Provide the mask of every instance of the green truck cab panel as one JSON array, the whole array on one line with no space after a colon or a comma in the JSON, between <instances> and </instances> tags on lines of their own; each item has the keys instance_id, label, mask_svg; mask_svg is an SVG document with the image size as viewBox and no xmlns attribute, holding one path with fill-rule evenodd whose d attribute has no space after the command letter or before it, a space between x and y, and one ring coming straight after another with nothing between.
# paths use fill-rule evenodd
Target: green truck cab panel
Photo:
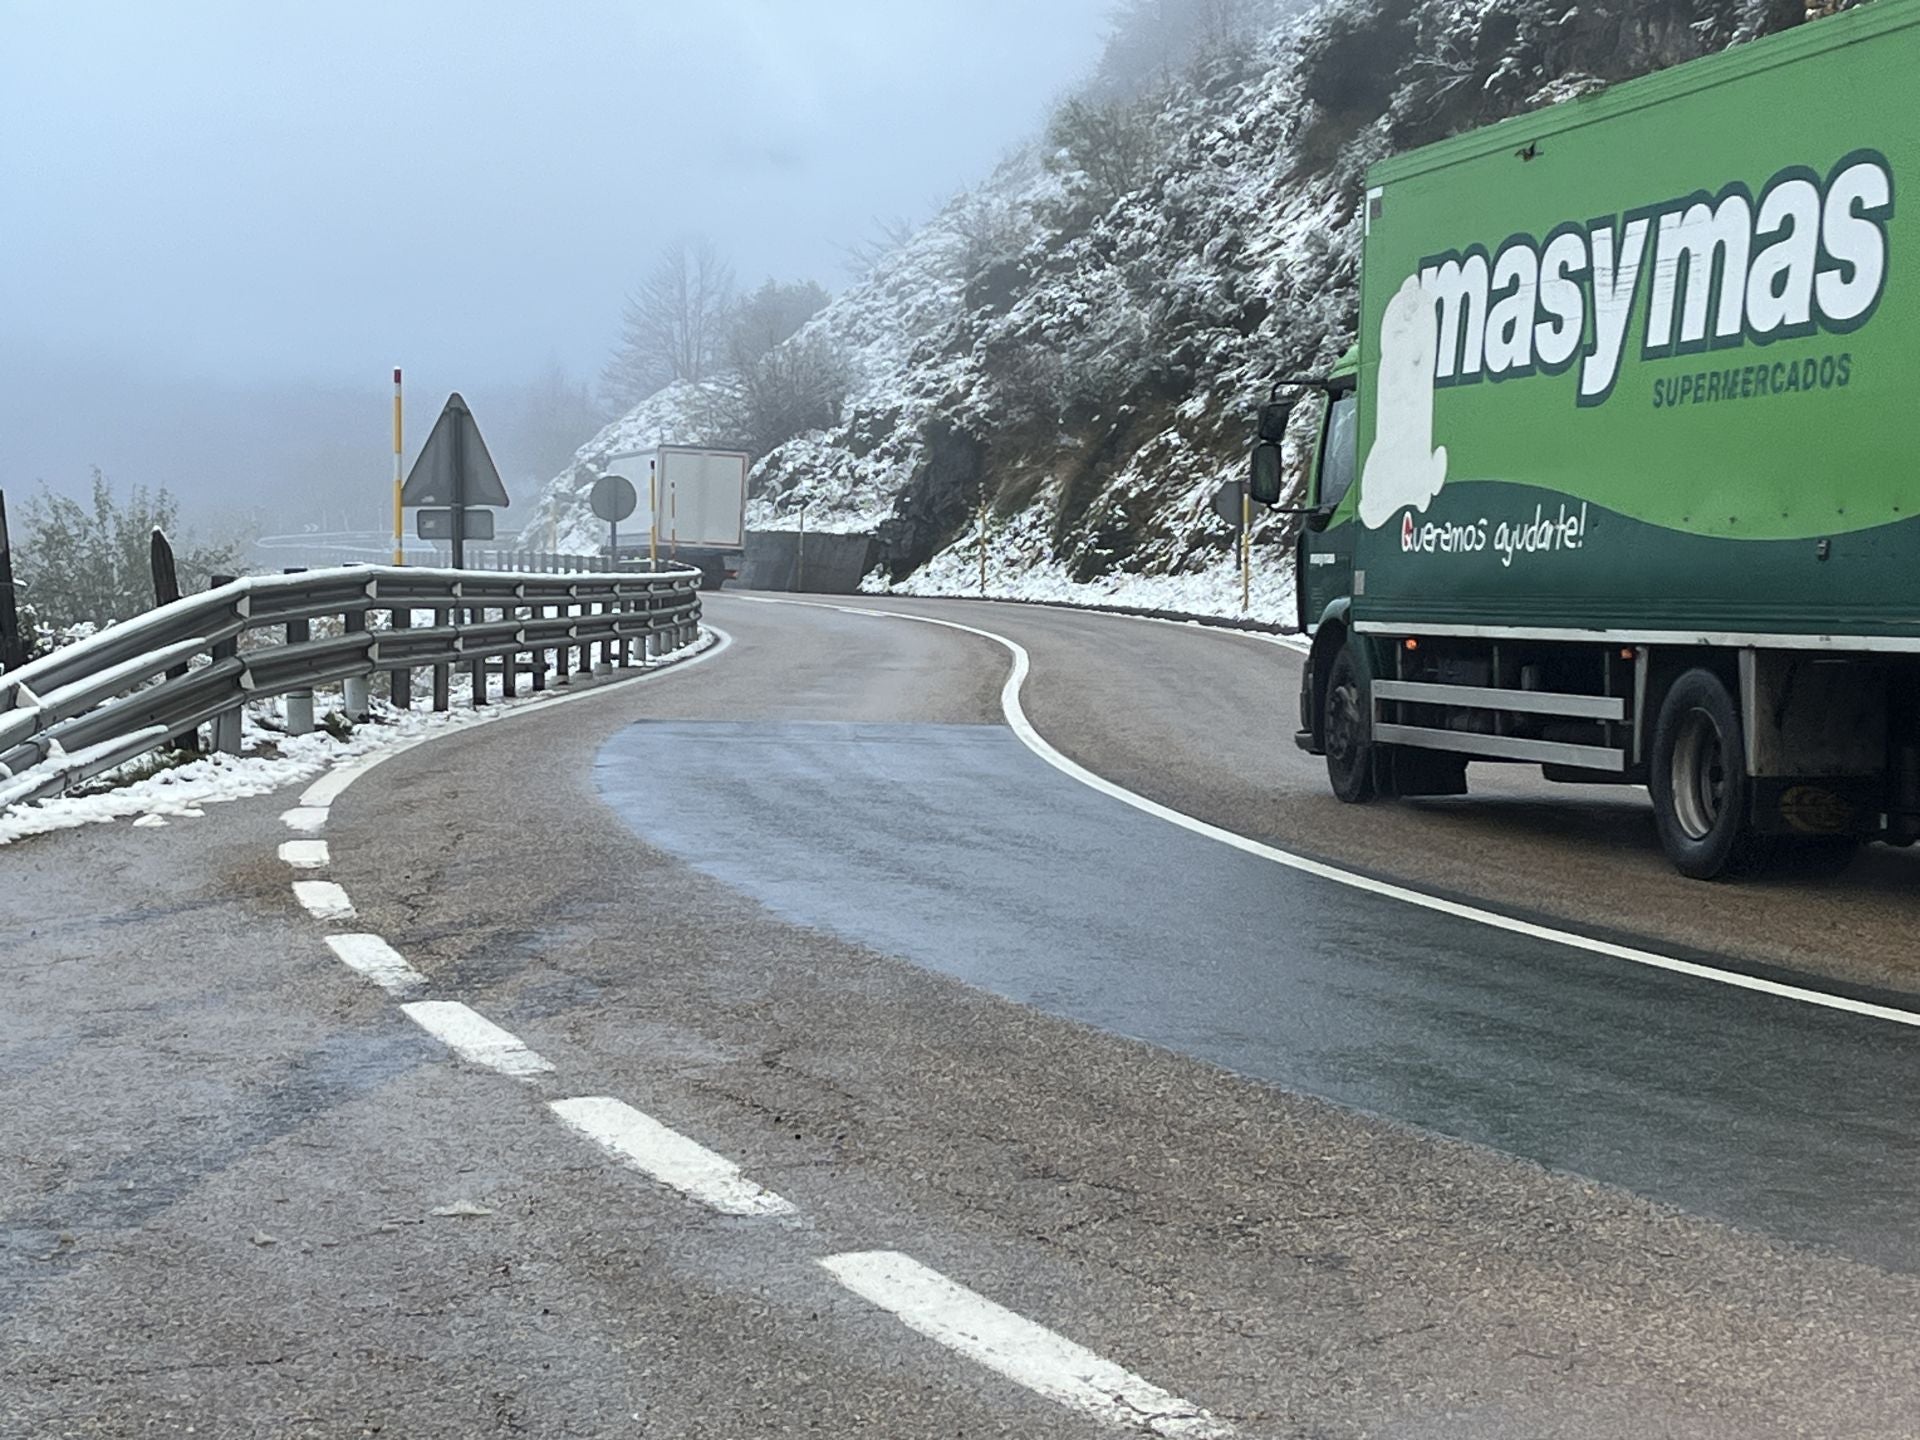
<instances>
[{"instance_id":1,"label":"green truck cab panel","mask_svg":"<svg viewBox=\"0 0 1920 1440\"><path fill-rule=\"evenodd\" d=\"M1311 632L1328 606L1348 598L1351 588L1355 502L1353 482L1358 472L1358 347L1350 348L1330 373L1308 470L1303 503L1312 511L1331 505L1332 511L1303 525L1297 544L1296 587L1299 628Z\"/></svg>"},{"instance_id":2,"label":"green truck cab panel","mask_svg":"<svg viewBox=\"0 0 1920 1440\"><path fill-rule=\"evenodd\" d=\"M1380 163L1368 175L1352 477L1328 525L1302 544L1302 614L1319 619L1338 589L1351 596L1354 623L1387 631L1682 634L1731 642L1758 635L1920 638L1920 441L1912 421L1920 351L1920 0L1887 0ZM1330 405L1312 483L1337 484L1335 401Z\"/></svg>"}]
</instances>

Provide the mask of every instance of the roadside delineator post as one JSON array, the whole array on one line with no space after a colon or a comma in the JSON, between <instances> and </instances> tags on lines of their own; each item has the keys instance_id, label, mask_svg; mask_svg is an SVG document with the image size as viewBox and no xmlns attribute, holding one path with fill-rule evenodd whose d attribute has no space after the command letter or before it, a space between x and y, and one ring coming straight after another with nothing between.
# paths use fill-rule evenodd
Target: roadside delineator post
<instances>
[{"instance_id":1,"label":"roadside delineator post","mask_svg":"<svg viewBox=\"0 0 1920 1440\"><path fill-rule=\"evenodd\" d=\"M156 608L182 599L173 549L163 531L155 526L150 535L149 555ZM197 728L179 732L170 737L170 743L174 748L190 753L199 751L199 736ZM184 663L169 668L166 673L167 680L184 679L189 672L189 666ZM4 534L0 533L0 547L4 548ZM0 517L0 531L4 531L3 517Z\"/></svg>"},{"instance_id":2,"label":"roadside delineator post","mask_svg":"<svg viewBox=\"0 0 1920 1440\"><path fill-rule=\"evenodd\" d=\"M1250 542L1251 500L1249 490L1243 486L1241 492L1240 556L1241 560L1241 609L1244 616L1250 608Z\"/></svg>"},{"instance_id":3,"label":"roadside delineator post","mask_svg":"<svg viewBox=\"0 0 1920 1440\"><path fill-rule=\"evenodd\" d=\"M978 516L979 593L983 599L987 593L987 505L983 480L981 485Z\"/></svg>"},{"instance_id":4,"label":"roadside delineator post","mask_svg":"<svg viewBox=\"0 0 1920 1440\"><path fill-rule=\"evenodd\" d=\"M0 492L0 671L15 669L26 663L27 646L20 627L6 518L4 492Z\"/></svg>"}]
</instances>

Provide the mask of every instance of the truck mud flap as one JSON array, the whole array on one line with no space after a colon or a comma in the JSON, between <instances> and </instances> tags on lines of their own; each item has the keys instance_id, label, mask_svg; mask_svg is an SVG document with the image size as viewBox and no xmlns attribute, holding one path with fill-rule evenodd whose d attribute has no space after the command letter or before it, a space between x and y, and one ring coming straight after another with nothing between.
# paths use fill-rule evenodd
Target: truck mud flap
<instances>
[{"instance_id":1,"label":"truck mud flap","mask_svg":"<svg viewBox=\"0 0 1920 1440\"><path fill-rule=\"evenodd\" d=\"M1764 777L1752 779L1752 824L1756 830L1767 834L1818 836L1845 835L1867 836L1879 831L1885 787L1880 777Z\"/></svg>"},{"instance_id":2,"label":"truck mud flap","mask_svg":"<svg viewBox=\"0 0 1920 1440\"><path fill-rule=\"evenodd\" d=\"M1468 793L1466 777L1467 757L1461 754L1426 749L1378 745L1375 752L1376 786L1381 794L1403 798L1461 795Z\"/></svg>"}]
</instances>

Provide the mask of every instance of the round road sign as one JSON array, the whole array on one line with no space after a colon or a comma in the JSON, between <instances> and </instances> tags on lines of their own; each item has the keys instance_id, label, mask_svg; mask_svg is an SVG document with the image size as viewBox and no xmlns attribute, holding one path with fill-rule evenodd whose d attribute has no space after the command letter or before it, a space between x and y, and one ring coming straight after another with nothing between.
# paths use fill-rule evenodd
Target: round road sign
<instances>
[{"instance_id":1,"label":"round road sign","mask_svg":"<svg viewBox=\"0 0 1920 1440\"><path fill-rule=\"evenodd\" d=\"M597 518L616 524L632 515L637 505L637 493L633 484L622 476L606 475L596 481L591 491L590 502L592 512Z\"/></svg>"}]
</instances>

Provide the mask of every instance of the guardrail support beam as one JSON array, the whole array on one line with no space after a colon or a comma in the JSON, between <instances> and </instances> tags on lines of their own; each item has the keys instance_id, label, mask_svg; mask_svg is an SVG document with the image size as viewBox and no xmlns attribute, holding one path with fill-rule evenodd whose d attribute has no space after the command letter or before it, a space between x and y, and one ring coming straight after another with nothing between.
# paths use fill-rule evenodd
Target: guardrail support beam
<instances>
[{"instance_id":1,"label":"guardrail support beam","mask_svg":"<svg viewBox=\"0 0 1920 1440\"><path fill-rule=\"evenodd\" d=\"M240 755L242 748L242 701L237 701L232 707L217 714L212 721L214 747L218 752L231 755ZM238 655L238 641L236 637L215 642L210 648L210 656L215 664ZM216 588L233 583L236 577L228 575L212 575L209 580L209 588Z\"/></svg>"},{"instance_id":2,"label":"guardrail support beam","mask_svg":"<svg viewBox=\"0 0 1920 1440\"><path fill-rule=\"evenodd\" d=\"M343 680L343 711L347 720L353 724L362 724L367 720L370 708L371 671L349 676ZM348 634L364 634L368 628L365 610L351 610L344 614L344 628Z\"/></svg>"},{"instance_id":3,"label":"guardrail support beam","mask_svg":"<svg viewBox=\"0 0 1920 1440\"><path fill-rule=\"evenodd\" d=\"M432 671L432 707L435 712L447 712L450 707L450 690L451 668L449 664L436 664ZM451 608L436 608L434 612L436 626L444 627L452 623L452 618L456 612Z\"/></svg>"},{"instance_id":4,"label":"guardrail support beam","mask_svg":"<svg viewBox=\"0 0 1920 1440\"><path fill-rule=\"evenodd\" d=\"M485 657L473 660L471 667L471 685L470 704L473 709L488 705L489 701ZM465 610L466 622L476 625L484 624L486 620L486 606L475 606Z\"/></svg>"},{"instance_id":5,"label":"guardrail support beam","mask_svg":"<svg viewBox=\"0 0 1920 1440\"><path fill-rule=\"evenodd\" d=\"M394 708L404 712L410 710L412 702L411 685L412 674L411 667L402 665L389 671L389 699ZM402 632L412 629L412 607L407 604L398 604L392 609L389 622L392 630Z\"/></svg>"}]
</instances>

